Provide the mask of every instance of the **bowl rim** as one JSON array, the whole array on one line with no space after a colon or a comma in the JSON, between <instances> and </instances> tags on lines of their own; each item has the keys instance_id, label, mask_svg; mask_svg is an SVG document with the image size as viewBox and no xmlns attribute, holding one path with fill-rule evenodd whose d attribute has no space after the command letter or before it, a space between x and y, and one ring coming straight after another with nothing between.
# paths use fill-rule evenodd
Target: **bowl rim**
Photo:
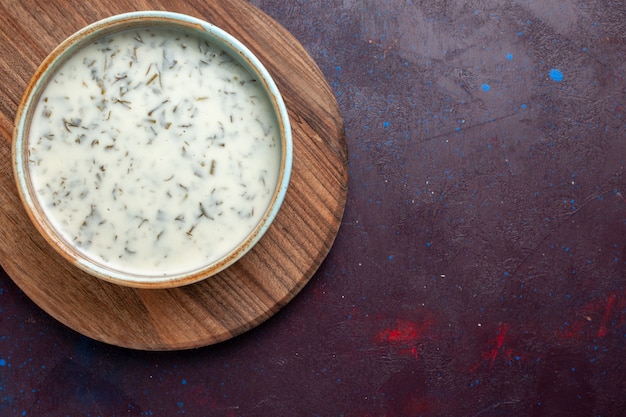
<instances>
[{"instance_id":1,"label":"bowl rim","mask_svg":"<svg viewBox=\"0 0 626 417\"><path fill-rule=\"evenodd\" d=\"M109 16L83 27L68 37L52 50L35 71L24 92L15 117L12 148L13 170L20 198L32 223L45 240L64 258L88 274L112 283L138 288L170 288L191 284L216 275L236 262L255 246L274 221L283 203L289 186L293 161L293 139L287 108L275 82L262 62L239 40L224 30L204 20L181 13L165 11L136 11ZM61 237L60 233L46 220L46 216L39 207L35 192L29 180L27 156L28 132L31 116L49 79L78 49L108 34L122 32L136 27L177 28L193 31L198 36L205 36L234 57L248 71L258 76L270 101L280 130L281 162L277 184L269 205L258 223L242 242L214 262L193 270L165 275L141 275L117 270L90 259Z\"/></svg>"}]
</instances>

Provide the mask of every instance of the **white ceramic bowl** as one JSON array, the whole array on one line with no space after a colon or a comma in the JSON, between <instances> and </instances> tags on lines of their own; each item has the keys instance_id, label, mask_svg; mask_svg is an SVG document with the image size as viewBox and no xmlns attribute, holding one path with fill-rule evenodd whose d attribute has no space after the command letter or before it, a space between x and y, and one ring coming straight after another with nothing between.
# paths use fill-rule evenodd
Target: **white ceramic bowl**
<instances>
[{"instance_id":1,"label":"white ceramic bowl","mask_svg":"<svg viewBox=\"0 0 626 417\"><path fill-rule=\"evenodd\" d=\"M30 218L41 234L62 256L91 275L117 284L146 288L167 288L193 283L216 274L237 261L259 241L277 215L288 188L292 161L292 138L286 107L272 78L258 59L239 41L213 25L193 17L169 12L146 11L117 15L92 24L68 38L46 58L27 87L17 113L13 146L13 161L18 190Z\"/></svg>"}]
</instances>

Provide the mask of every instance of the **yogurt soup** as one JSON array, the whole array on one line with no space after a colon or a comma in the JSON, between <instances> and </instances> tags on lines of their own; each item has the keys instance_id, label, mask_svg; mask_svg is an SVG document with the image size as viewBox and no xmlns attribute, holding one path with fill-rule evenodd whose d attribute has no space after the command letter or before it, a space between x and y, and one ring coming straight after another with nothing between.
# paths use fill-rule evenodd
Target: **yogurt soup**
<instances>
[{"instance_id":1,"label":"yogurt soup","mask_svg":"<svg viewBox=\"0 0 626 417\"><path fill-rule=\"evenodd\" d=\"M281 160L280 132L275 112L262 84L227 53L198 36L165 29L142 29L113 34L81 49L60 67L50 79L35 108L28 138L29 169L37 199L52 225L67 242L75 246L87 257L106 266L126 273L157 276L193 271L227 254L246 238L266 213L276 190Z\"/></svg>"}]
</instances>

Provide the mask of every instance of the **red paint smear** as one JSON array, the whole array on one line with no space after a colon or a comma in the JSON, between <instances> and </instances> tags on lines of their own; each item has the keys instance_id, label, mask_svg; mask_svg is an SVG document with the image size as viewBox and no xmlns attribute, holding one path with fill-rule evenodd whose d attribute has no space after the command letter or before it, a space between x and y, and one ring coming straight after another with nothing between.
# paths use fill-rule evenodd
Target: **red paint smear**
<instances>
[{"instance_id":1,"label":"red paint smear","mask_svg":"<svg viewBox=\"0 0 626 417\"><path fill-rule=\"evenodd\" d=\"M419 355L417 348L417 346L413 346L411 349L411 355L415 357L415 359L418 359Z\"/></svg>"},{"instance_id":2,"label":"red paint smear","mask_svg":"<svg viewBox=\"0 0 626 417\"><path fill-rule=\"evenodd\" d=\"M396 328L389 329L383 330L379 332L376 338L378 342L398 343L407 342L411 342L415 341L418 337L419 328L418 324L402 320L399 320Z\"/></svg>"},{"instance_id":3,"label":"red paint smear","mask_svg":"<svg viewBox=\"0 0 626 417\"><path fill-rule=\"evenodd\" d=\"M386 344L397 348L399 353L412 356L419 359L418 345L426 336L434 324L434 319L429 315L420 321L410 321L400 319L396 321L396 325L392 328L380 330L375 337L375 341L379 344Z\"/></svg>"},{"instance_id":4,"label":"red paint smear","mask_svg":"<svg viewBox=\"0 0 626 417\"><path fill-rule=\"evenodd\" d=\"M413 322L401 319L396 321L396 326L390 329L386 329L379 331L376 337L376 341L380 343L399 344L413 343L424 337L424 335L432 326L434 324L432 318L428 317L419 322Z\"/></svg>"},{"instance_id":5,"label":"red paint smear","mask_svg":"<svg viewBox=\"0 0 626 417\"><path fill-rule=\"evenodd\" d=\"M608 299L606 306L598 332L598 337L600 338L606 336L610 331L608 326L611 316L612 309L617 299L616 294L611 294Z\"/></svg>"},{"instance_id":6,"label":"red paint smear","mask_svg":"<svg viewBox=\"0 0 626 417\"><path fill-rule=\"evenodd\" d=\"M490 359L491 361L490 366L492 366L497 358L498 354L504 343L507 334L511 325L505 324L500 325L496 335L495 346L489 351L485 357L485 359Z\"/></svg>"},{"instance_id":7,"label":"red paint smear","mask_svg":"<svg viewBox=\"0 0 626 417\"><path fill-rule=\"evenodd\" d=\"M600 338L605 337L626 323L626 317L624 313L626 309L626 291L620 294L612 293L606 298L598 298L591 301L583 307L575 320L573 320L567 328L558 331L557 335L564 339L586 339L595 337Z\"/></svg>"},{"instance_id":8,"label":"red paint smear","mask_svg":"<svg viewBox=\"0 0 626 417\"><path fill-rule=\"evenodd\" d=\"M517 360L521 359L521 355L516 354L515 350L507 346L507 336L511 327L509 324L503 323L498 326L494 337L490 337L487 344L492 347L481 354L482 360L469 367L469 372L473 372L483 364L488 363L490 368L492 368L499 356L505 358L508 362L512 362L514 357L520 357L515 359Z\"/></svg>"}]
</instances>

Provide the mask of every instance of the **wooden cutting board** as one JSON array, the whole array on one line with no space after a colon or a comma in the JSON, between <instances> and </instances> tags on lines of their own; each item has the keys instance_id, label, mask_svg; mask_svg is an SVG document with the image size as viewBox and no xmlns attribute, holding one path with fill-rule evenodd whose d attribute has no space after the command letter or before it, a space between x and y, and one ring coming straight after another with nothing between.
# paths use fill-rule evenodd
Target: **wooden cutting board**
<instances>
[{"instance_id":1,"label":"wooden cutting board","mask_svg":"<svg viewBox=\"0 0 626 417\"><path fill-rule=\"evenodd\" d=\"M342 119L335 99L322 73L297 40L275 21L253 6L242 0L220 1L192 0L184 2L174 1L106 1L75 2L71 6L63 0L3 1L0 5L0 131L3 139L0 143L0 264L19 287L40 307L67 326L91 338L122 347L146 350L172 350L205 346L229 339L265 321L293 298L311 278L329 251L339 228L346 201L348 176L347 153ZM143 290L118 286L93 278L69 264L51 249L30 222L18 196L12 171L11 152L13 120L24 89L37 67L49 52L65 38L85 25L117 13L149 9L166 10L188 14L209 21L236 36L255 53L271 73L284 97L292 124L294 144L294 162L290 187L280 213L261 241L240 261L222 273L196 284L169 290Z\"/></svg>"}]
</instances>

